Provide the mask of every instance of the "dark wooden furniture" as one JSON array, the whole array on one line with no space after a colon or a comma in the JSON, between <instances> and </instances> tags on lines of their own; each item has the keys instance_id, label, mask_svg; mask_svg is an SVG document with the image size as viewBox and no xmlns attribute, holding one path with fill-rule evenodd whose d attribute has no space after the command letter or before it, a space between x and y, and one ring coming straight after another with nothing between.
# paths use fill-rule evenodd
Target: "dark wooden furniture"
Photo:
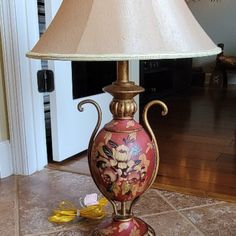
<instances>
[{"instance_id":1,"label":"dark wooden furniture","mask_svg":"<svg viewBox=\"0 0 236 236\"><path fill-rule=\"evenodd\" d=\"M227 87L228 83L228 79L227 72L229 70L236 70L236 56L228 55L224 55L224 43L223 45L222 43L217 45L222 48L222 53L218 54L217 58L216 59L216 64L213 74L212 72L211 85L213 86L217 86L218 84L218 87L222 84L223 87Z\"/></svg>"},{"instance_id":2,"label":"dark wooden furniture","mask_svg":"<svg viewBox=\"0 0 236 236\"><path fill-rule=\"evenodd\" d=\"M140 95L140 104L144 104L153 99L155 99L168 96L185 89L189 88L191 84L192 74L192 59L191 58L187 59L176 59L160 60L140 61L140 85L145 88L145 92Z\"/></svg>"}]
</instances>

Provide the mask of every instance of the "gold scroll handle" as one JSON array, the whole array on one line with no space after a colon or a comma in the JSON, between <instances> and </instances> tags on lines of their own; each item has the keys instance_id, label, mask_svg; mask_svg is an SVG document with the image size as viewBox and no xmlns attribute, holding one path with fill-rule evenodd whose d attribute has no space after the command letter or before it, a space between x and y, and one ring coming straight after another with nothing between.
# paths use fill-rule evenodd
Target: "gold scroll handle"
<instances>
[{"instance_id":1,"label":"gold scroll handle","mask_svg":"<svg viewBox=\"0 0 236 236\"><path fill-rule=\"evenodd\" d=\"M91 152L91 151L94 139L100 127L102 119L102 112L100 106L95 101L90 99L86 99L86 100L81 101L78 105L77 107L80 112L83 112L84 108L83 110L83 105L88 104L92 104L96 108L98 115L98 119L94 130L93 131L93 132L90 138L88 149L88 157L90 160L91 154L90 156ZM90 164L90 161L89 162Z\"/></svg>"},{"instance_id":2,"label":"gold scroll handle","mask_svg":"<svg viewBox=\"0 0 236 236\"><path fill-rule=\"evenodd\" d=\"M88 149L88 160L90 172L93 179L95 183L99 190L100 188L98 185L94 175L92 174L91 161L91 153L94 140L97 133L101 125L102 117L102 111L98 103L93 100L89 99L88 99L80 102L77 107L80 112L83 112L83 105L87 104L91 104L96 108L98 115L98 119L96 125L90 138ZM116 216L118 214L115 202L110 199L108 199L112 205L112 206L114 210Z\"/></svg>"},{"instance_id":3,"label":"gold scroll handle","mask_svg":"<svg viewBox=\"0 0 236 236\"><path fill-rule=\"evenodd\" d=\"M151 137L152 139L152 141L155 147L156 153L156 159L157 157L156 164L156 168L154 169L151 181L147 189L147 190L151 187L155 180L158 172L159 166L159 160L160 162L159 155L158 146L156 138L150 125L147 116L147 114L149 110L153 105L157 105L161 106L162 110L162 111L161 115L163 116L167 115L168 111L168 108L165 103L159 100L155 100L150 102L144 107L143 114L143 119L144 125L147 131Z\"/></svg>"}]
</instances>

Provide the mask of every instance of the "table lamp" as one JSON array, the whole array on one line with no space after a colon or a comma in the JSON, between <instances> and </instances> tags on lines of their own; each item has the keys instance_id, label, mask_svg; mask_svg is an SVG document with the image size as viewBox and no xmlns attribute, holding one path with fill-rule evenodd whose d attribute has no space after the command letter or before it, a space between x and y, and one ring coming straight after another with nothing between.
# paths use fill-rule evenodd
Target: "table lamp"
<instances>
[{"instance_id":1,"label":"table lamp","mask_svg":"<svg viewBox=\"0 0 236 236\"><path fill-rule=\"evenodd\" d=\"M133 207L143 193L150 188L157 175L159 163L159 154L156 140L148 122L147 115L149 109L153 104L158 104L163 108L162 115L167 114L167 106L159 100L153 101L146 105L143 112L144 128L133 119L137 107L133 97L145 90L129 81L128 74L128 61L133 60L165 59L188 58L212 55L220 53L220 49L209 38L194 18L184 0L64 0L59 10L51 24L36 45L27 55L28 57L49 60L92 61L117 61L117 77L115 82L103 89L112 95L113 99L110 104L110 109L114 119L107 124L98 132L101 121L101 111L97 103L87 99L78 105L79 110L82 110L84 103L92 103L98 111L98 120L88 146L88 160L91 174L95 183L103 195L111 202L114 212L112 217L107 219L98 226L92 235L127 236L155 235L154 230L146 223L133 215Z\"/></svg>"}]
</instances>

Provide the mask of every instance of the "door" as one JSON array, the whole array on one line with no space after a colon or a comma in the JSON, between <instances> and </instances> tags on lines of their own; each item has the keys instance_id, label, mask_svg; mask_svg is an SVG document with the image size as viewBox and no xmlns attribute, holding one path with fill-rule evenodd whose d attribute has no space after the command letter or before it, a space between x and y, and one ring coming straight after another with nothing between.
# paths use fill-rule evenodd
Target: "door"
<instances>
[{"instance_id":1,"label":"door","mask_svg":"<svg viewBox=\"0 0 236 236\"><path fill-rule=\"evenodd\" d=\"M112 98L108 93L100 93L84 98L73 99L72 76L72 62L54 61L50 61L48 64L49 69L54 70L55 86L55 90L50 95L51 130L52 140L52 150L53 160L58 161L62 161L87 149L89 140L97 121L97 113L95 108L90 105L84 107L84 111L80 112L76 109L79 102L85 99L93 99L100 105L103 114L101 127L113 118L109 110L109 104ZM45 5L46 25L48 25L60 6L62 0L51 0L49 1L45 1ZM136 80L138 80L138 61L131 66L130 72L130 76L136 75ZM97 80L102 79L97 74Z\"/></svg>"}]
</instances>

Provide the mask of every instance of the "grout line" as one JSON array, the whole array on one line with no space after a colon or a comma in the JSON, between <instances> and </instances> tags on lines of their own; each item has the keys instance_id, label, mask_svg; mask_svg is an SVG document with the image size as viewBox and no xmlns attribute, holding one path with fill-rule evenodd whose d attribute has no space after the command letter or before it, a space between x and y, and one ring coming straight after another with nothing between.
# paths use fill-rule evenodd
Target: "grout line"
<instances>
[{"instance_id":1,"label":"grout line","mask_svg":"<svg viewBox=\"0 0 236 236\"><path fill-rule=\"evenodd\" d=\"M86 173L82 171L78 171L76 168L64 166L56 166L52 164L50 164L46 166L47 169L59 171L70 173L75 174L84 175L82 176L87 176L91 177L91 174L90 173Z\"/></svg>"},{"instance_id":2,"label":"grout line","mask_svg":"<svg viewBox=\"0 0 236 236\"><path fill-rule=\"evenodd\" d=\"M66 229L51 230L44 232L35 233L31 234L26 234L23 236L37 236L46 235L44 236L51 234L65 232L75 230L79 228L75 225L76 226L71 226L70 228ZM85 231L80 231L83 232L87 232Z\"/></svg>"},{"instance_id":3,"label":"grout line","mask_svg":"<svg viewBox=\"0 0 236 236\"><path fill-rule=\"evenodd\" d=\"M153 189L157 189L161 191L166 191L179 193L185 195L195 196L198 197L215 199L222 202L236 203L236 197L232 195L229 195L211 192L199 190L194 190L190 188L180 187L172 186L174 185L158 184L154 183L153 185Z\"/></svg>"},{"instance_id":4,"label":"grout line","mask_svg":"<svg viewBox=\"0 0 236 236\"><path fill-rule=\"evenodd\" d=\"M165 201L174 209L175 209L175 211L183 217L195 230L203 236L205 235L197 228L195 224L192 224L194 223L190 220L180 211L172 204L157 190L156 190L159 196Z\"/></svg>"},{"instance_id":5,"label":"grout line","mask_svg":"<svg viewBox=\"0 0 236 236\"><path fill-rule=\"evenodd\" d=\"M146 214L142 215L137 216L139 217L146 217L144 218L148 217L162 215L170 213L174 213L177 211L173 209L174 210L165 211L158 213L153 213L145 215ZM135 215L136 217L136 214Z\"/></svg>"},{"instance_id":6,"label":"grout line","mask_svg":"<svg viewBox=\"0 0 236 236\"><path fill-rule=\"evenodd\" d=\"M215 206L223 204L226 204L226 202L222 202L224 201L221 202L208 204L201 205L197 206L189 207L178 209L178 211L182 211L196 209L207 207Z\"/></svg>"},{"instance_id":7,"label":"grout line","mask_svg":"<svg viewBox=\"0 0 236 236\"><path fill-rule=\"evenodd\" d=\"M16 236L20 235L20 221L19 206L19 193L18 180L18 176L15 176L15 234Z\"/></svg>"}]
</instances>

